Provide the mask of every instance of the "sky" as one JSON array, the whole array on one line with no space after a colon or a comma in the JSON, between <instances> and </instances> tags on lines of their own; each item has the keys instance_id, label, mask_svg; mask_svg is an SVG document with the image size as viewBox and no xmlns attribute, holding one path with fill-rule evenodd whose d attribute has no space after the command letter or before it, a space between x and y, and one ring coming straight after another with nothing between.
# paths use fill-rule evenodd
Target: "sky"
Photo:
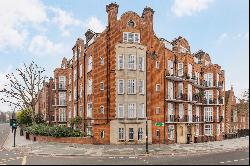
<instances>
[{"instance_id":1,"label":"sky","mask_svg":"<svg viewBox=\"0 0 250 166\"><path fill-rule=\"evenodd\" d=\"M135 0L118 0L114 1L104 0L92 0L90 1L82 0L7 0L7 1L1 0L0 3L0 89L2 89L7 82L5 76L8 73L15 72L16 67L22 67L23 63L29 64L32 61L45 68L47 77L52 77L54 68L59 67L63 57L72 58L72 48L76 40L80 37L84 39L84 34L88 28L100 33L105 29L107 22L106 5L115 2L119 5L119 10L118 19L125 11L133 11L141 15L144 8L147 6L151 7L155 11L154 18L154 31L159 38L164 38L170 41L179 36L183 36L188 40L191 47L191 52L193 53L201 49L208 53L212 59L212 63L221 65L225 71L226 77L226 89L229 90L233 84L236 96L240 97L243 91L249 88L249 0ZM7 111L11 109L5 104L0 103L0 110Z\"/></svg>"}]
</instances>

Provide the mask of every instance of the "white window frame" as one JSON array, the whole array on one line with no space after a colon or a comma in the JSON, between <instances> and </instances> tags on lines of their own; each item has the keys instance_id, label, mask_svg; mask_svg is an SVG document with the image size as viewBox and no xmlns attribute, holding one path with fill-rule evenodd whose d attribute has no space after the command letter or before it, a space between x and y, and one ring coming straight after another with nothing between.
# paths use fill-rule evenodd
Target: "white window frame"
<instances>
[{"instance_id":1,"label":"white window frame","mask_svg":"<svg viewBox=\"0 0 250 166\"><path fill-rule=\"evenodd\" d=\"M124 141L124 136L125 132L124 134L124 128L118 128L118 140L123 141Z\"/></svg>"},{"instance_id":2,"label":"white window frame","mask_svg":"<svg viewBox=\"0 0 250 166\"><path fill-rule=\"evenodd\" d=\"M138 141L142 141L143 139L143 128L138 128Z\"/></svg>"},{"instance_id":3,"label":"white window frame","mask_svg":"<svg viewBox=\"0 0 250 166\"><path fill-rule=\"evenodd\" d=\"M174 73L173 62L172 60L168 60L168 71L171 77Z\"/></svg>"},{"instance_id":4,"label":"white window frame","mask_svg":"<svg viewBox=\"0 0 250 166\"><path fill-rule=\"evenodd\" d=\"M128 57L128 70L136 70L136 56L131 54L129 54Z\"/></svg>"},{"instance_id":5,"label":"white window frame","mask_svg":"<svg viewBox=\"0 0 250 166\"><path fill-rule=\"evenodd\" d=\"M139 94L144 95L145 91L144 82L144 80L139 80Z\"/></svg>"},{"instance_id":6,"label":"white window frame","mask_svg":"<svg viewBox=\"0 0 250 166\"><path fill-rule=\"evenodd\" d=\"M213 136L213 124L204 124L204 135L211 136Z\"/></svg>"},{"instance_id":7,"label":"white window frame","mask_svg":"<svg viewBox=\"0 0 250 166\"><path fill-rule=\"evenodd\" d=\"M184 72L184 64L182 63L178 63L178 76L181 76L179 77L183 76Z\"/></svg>"},{"instance_id":8,"label":"white window frame","mask_svg":"<svg viewBox=\"0 0 250 166\"><path fill-rule=\"evenodd\" d=\"M191 80L192 76L192 72L193 66L192 64L188 64L188 75L190 78Z\"/></svg>"},{"instance_id":9,"label":"white window frame","mask_svg":"<svg viewBox=\"0 0 250 166\"><path fill-rule=\"evenodd\" d=\"M144 57L139 57L138 60L138 67L139 71L144 71L145 70L144 68L145 64L144 66L145 60L144 62Z\"/></svg>"},{"instance_id":10,"label":"white window frame","mask_svg":"<svg viewBox=\"0 0 250 166\"><path fill-rule=\"evenodd\" d=\"M210 98L213 102L213 90L205 90L205 98L208 105L210 100Z\"/></svg>"},{"instance_id":11,"label":"white window frame","mask_svg":"<svg viewBox=\"0 0 250 166\"><path fill-rule=\"evenodd\" d=\"M88 82L88 95L91 95L92 93L92 79L89 79Z\"/></svg>"},{"instance_id":12,"label":"white window frame","mask_svg":"<svg viewBox=\"0 0 250 166\"><path fill-rule=\"evenodd\" d=\"M100 89L102 92L105 88L103 87L105 86L103 81L101 82L100 83Z\"/></svg>"},{"instance_id":13,"label":"white window frame","mask_svg":"<svg viewBox=\"0 0 250 166\"><path fill-rule=\"evenodd\" d=\"M117 115L118 118L124 118L124 104L118 104L118 108Z\"/></svg>"},{"instance_id":14,"label":"white window frame","mask_svg":"<svg viewBox=\"0 0 250 166\"><path fill-rule=\"evenodd\" d=\"M132 141L134 140L134 128L129 128L129 140ZM130 136L131 133L133 138L130 138L131 134ZM131 129L132 129L132 130L131 131Z\"/></svg>"},{"instance_id":15,"label":"white window frame","mask_svg":"<svg viewBox=\"0 0 250 166\"><path fill-rule=\"evenodd\" d=\"M188 84L188 101L192 101L192 85L190 84Z\"/></svg>"},{"instance_id":16,"label":"white window frame","mask_svg":"<svg viewBox=\"0 0 250 166\"><path fill-rule=\"evenodd\" d=\"M66 92L59 92L59 105L64 106L66 105Z\"/></svg>"},{"instance_id":17,"label":"white window frame","mask_svg":"<svg viewBox=\"0 0 250 166\"><path fill-rule=\"evenodd\" d=\"M156 84L156 92L160 92L160 84Z\"/></svg>"},{"instance_id":18,"label":"white window frame","mask_svg":"<svg viewBox=\"0 0 250 166\"><path fill-rule=\"evenodd\" d=\"M128 42L133 43L131 42L136 43L140 43L140 33L135 33L127 32L123 32L123 42Z\"/></svg>"},{"instance_id":19,"label":"white window frame","mask_svg":"<svg viewBox=\"0 0 250 166\"><path fill-rule=\"evenodd\" d=\"M174 125L169 125L168 128L168 139L173 140L174 140L174 131L175 133L174 129Z\"/></svg>"},{"instance_id":20,"label":"white window frame","mask_svg":"<svg viewBox=\"0 0 250 166\"><path fill-rule=\"evenodd\" d=\"M146 104L142 103L140 104L139 105L138 114L138 118L145 118L145 105Z\"/></svg>"},{"instance_id":21,"label":"white window frame","mask_svg":"<svg viewBox=\"0 0 250 166\"><path fill-rule=\"evenodd\" d=\"M192 122L193 119L192 106L191 104L188 104L188 121L191 122Z\"/></svg>"},{"instance_id":22,"label":"white window frame","mask_svg":"<svg viewBox=\"0 0 250 166\"><path fill-rule=\"evenodd\" d=\"M178 83L178 97L182 96L180 95L182 94L183 96L184 92L183 87L183 83L181 82L182 83Z\"/></svg>"},{"instance_id":23,"label":"white window frame","mask_svg":"<svg viewBox=\"0 0 250 166\"><path fill-rule=\"evenodd\" d=\"M87 104L87 116L88 118L92 118L92 113L93 107L92 102L91 102Z\"/></svg>"},{"instance_id":24,"label":"white window frame","mask_svg":"<svg viewBox=\"0 0 250 166\"><path fill-rule=\"evenodd\" d=\"M105 137L105 131L101 130L100 135L100 139L104 139Z\"/></svg>"},{"instance_id":25,"label":"white window frame","mask_svg":"<svg viewBox=\"0 0 250 166\"><path fill-rule=\"evenodd\" d=\"M118 70L120 70L124 69L124 55L118 55Z\"/></svg>"},{"instance_id":26,"label":"white window frame","mask_svg":"<svg viewBox=\"0 0 250 166\"><path fill-rule=\"evenodd\" d=\"M59 89L66 89L66 76L59 76Z\"/></svg>"},{"instance_id":27,"label":"white window frame","mask_svg":"<svg viewBox=\"0 0 250 166\"><path fill-rule=\"evenodd\" d=\"M92 71L92 66L93 68L92 64L93 66L93 61L92 56L89 56L88 59L88 72Z\"/></svg>"},{"instance_id":28,"label":"white window frame","mask_svg":"<svg viewBox=\"0 0 250 166\"><path fill-rule=\"evenodd\" d=\"M170 81L168 81L168 99L170 99L170 100L174 99L174 84L173 86L174 83Z\"/></svg>"},{"instance_id":29,"label":"white window frame","mask_svg":"<svg viewBox=\"0 0 250 166\"><path fill-rule=\"evenodd\" d=\"M174 114L174 107L173 103L168 103L168 120L169 122L173 119L171 118Z\"/></svg>"},{"instance_id":30,"label":"white window frame","mask_svg":"<svg viewBox=\"0 0 250 166\"><path fill-rule=\"evenodd\" d=\"M204 118L205 122L213 122L213 107L204 107Z\"/></svg>"},{"instance_id":31,"label":"white window frame","mask_svg":"<svg viewBox=\"0 0 250 166\"><path fill-rule=\"evenodd\" d=\"M136 118L136 103L128 103L128 118L133 119L131 118Z\"/></svg>"},{"instance_id":32,"label":"white window frame","mask_svg":"<svg viewBox=\"0 0 250 166\"><path fill-rule=\"evenodd\" d=\"M155 110L155 114L158 115L159 115L161 111L160 107L156 107Z\"/></svg>"},{"instance_id":33,"label":"white window frame","mask_svg":"<svg viewBox=\"0 0 250 166\"><path fill-rule=\"evenodd\" d=\"M213 87L213 73L206 73L204 76L206 83L207 81L207 86L209 87Z\"/></svg>"},{"instance_id":34,"label":"white window frame","mask_svg":"<svg viewBox=\"0 0 250 166\"><path fill-rule=\"evenodd\" d=\"M124 80L125 79L118 79L118 94L124 94L124 92L125 84L123 83L125 83Z\"/></svg>"},{"instance_id":35,"label":"white window frame","mask_svg":"<svg viewBox=\"0 0 250 166\"><path fill-rule=\"evenodd\" d=\"M179 104L179 116L181 120L184 116L184 106L181 102L181 104Z\"/></svg>"},{"instance_id":36,"label":"white window frame","mask_svg":"<svg viewBox=\"0 0 250 166\"><path fill-rule=\"evenodd\" d=\"M59 108L59 122L66 122L66 108Z\"/></svg>"},{"instance_id":37,"label":"white window frame","mask_svg":"<svg viewBox=\"0 0 250 166\"><path fill-rule=\"evenodd\" d=\"M134 79L129 79L128 82L128 94L136 94L136 80Z\"/></svg>"}]
</instances>

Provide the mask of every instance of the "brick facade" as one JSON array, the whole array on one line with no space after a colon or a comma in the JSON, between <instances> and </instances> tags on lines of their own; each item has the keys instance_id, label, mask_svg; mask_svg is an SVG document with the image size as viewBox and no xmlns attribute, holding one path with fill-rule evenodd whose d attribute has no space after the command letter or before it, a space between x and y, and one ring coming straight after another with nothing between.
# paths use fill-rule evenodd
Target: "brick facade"
<instances>
[{"instance_id":1,"label":"brick facade","mask_svg":"<svg viewBox=\"0 0 250 166\"><path fill-rule=\"evenodd\" d=\"M90 30L85 33L86 42L79 38L72 49L73 56L71 60L63 59L61 68L57 68L54 72L54 80L55 84L54 93L54 98L55 122L58 124L68 124L70 118L80 116L83 118L83 128L84 132L93 137L93 143L98 144L121 143L145 143L145 132L146 119L148 122L149 131L148 134L150 143L178 143L199 142L209 140L221 140L224 130L224 115L225 107L224 103L225 91L225 73L218 64L212 64L210 57L208 54L201 50L195 53L191 53L188 41L184 37L179 37L170 42L162 38L160 40L155 34L153 28L153 20L154 12L151 8L147 7L143 10L142 17L134 12L126 12L118 19L117 17L119 5L112 3L106 6L106 10L108 17L108 24L106 29L101 33L96 33ZM118 83L119 79L124 79L125 91L123 95L118 94ZM139 81L144 79L145 89L144 95L139 93ZM139 71L139 57L143 57L145 71ZM134 86L136 90L135 94L128 94L128 89ZM135 111L135 117L131 118L127 117L129 111ZM118 118L118 112L123 110L126 117ZM58 88L60 80L64 80L65 88ZM140 119L138 115L138 111L144 111L145 117ZM135 80L135 84L128 88L129 79ZM164 123L164 126L158 127L154 124L158 122ZM58 104L60 99L66 99L65 104ZM124 63L124 69L120 70L118 66ZM129 65L135 65L135 68L127 70ZM122 55L125 60L120 62L119 56ZM119 107L119 103L124 104L124 110ZM65 110L67 115L63 115L60 110ZM132 53L137 58L130 60L129 58L133 58ZM142 134L142 140L139 140L139 134ZM60 116L65 116L65 118L57 118ZM146 107L140 108L140 104ZM61 119L66 120L61 123ZM66 97L60 97L62 95Z\"/></svg>"}]
</instances>

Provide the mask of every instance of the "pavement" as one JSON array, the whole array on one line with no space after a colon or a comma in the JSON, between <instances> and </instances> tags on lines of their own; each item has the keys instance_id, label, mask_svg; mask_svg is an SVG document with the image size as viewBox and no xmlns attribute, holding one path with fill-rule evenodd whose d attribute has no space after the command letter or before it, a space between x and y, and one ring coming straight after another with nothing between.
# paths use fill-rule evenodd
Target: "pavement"
<instances>
[{"instance_id":1,"label":"pavement","mask_svg":"<svg viewBox=\"0 0 250 166\"><path fill-rule=\"evenodd\" d=\"M2 147L7 138L10 131L9 124L7 123L3 124L0 124L0 129L1 127L0 133L0 149L3 149L1 147Z\"/></svg>"},{"instance_id":2,"label":"pavement","mask_svg":"<svg viewBox=\"0 0 250 166\"><path fill-rule=\"evenodd\" d=\"M89 145L91 144L85 145L74 144L62 143L55 143L35 142L28 140L26 140L24 136L19 136L19 130L17 130L16 143L16 147L13 147L13 135L14 134L10 133L3 147L7 150L18 150L25 154L33 155L54 156L90 156L94 157L123 156L158 156L162 155L175 156L181 156L202 154L206 154L237 151L249 150L249 137L245 137L220 141L209 142L188 144L173 144L169 145L161 144L162 145L157 144L149 145L149 155L145 153L145 145Z\"/></svg>"}]
</instances>

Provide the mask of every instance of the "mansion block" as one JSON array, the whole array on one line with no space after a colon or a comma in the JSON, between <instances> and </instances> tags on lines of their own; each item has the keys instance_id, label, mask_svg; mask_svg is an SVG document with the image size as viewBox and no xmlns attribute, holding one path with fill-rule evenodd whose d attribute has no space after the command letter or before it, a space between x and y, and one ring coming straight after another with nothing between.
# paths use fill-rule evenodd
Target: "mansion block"
<instances>
[{"instance_id":1,"label":"mansion block","mask_svg":"<svg viewBox=\"0 0 250 166\"><path fill-rule=\"evenodd\" d=\"M146 134L150 143L183 143L221 140L225 129L224 122L225 106L224 102L225 92L225 74L220 65L212 63L209 54L201 50L194 53L190 52L190 45L185 38L179 37L170 42L166 39L157 37L153 28L153 20L154 12L150 7L145 7L141 16L134 12L126 12L117 18L119 5L112 3L106 6L106 10L108 17L108 23L106 28L101 34L88 30L85 34L85 39L78 38L72 49L72 59L63 58L60 68L54 69L54 78L46 86L46 94L53 97L43 97L42 105L52 109L40 109L47 120L51 123L70 126L70 119L78 116L82 117L82 129L87 137L92 137L94 144L140 144L146 142ZM47 92L49 88L52 92Z\"/></svg>"}]
</instances>

